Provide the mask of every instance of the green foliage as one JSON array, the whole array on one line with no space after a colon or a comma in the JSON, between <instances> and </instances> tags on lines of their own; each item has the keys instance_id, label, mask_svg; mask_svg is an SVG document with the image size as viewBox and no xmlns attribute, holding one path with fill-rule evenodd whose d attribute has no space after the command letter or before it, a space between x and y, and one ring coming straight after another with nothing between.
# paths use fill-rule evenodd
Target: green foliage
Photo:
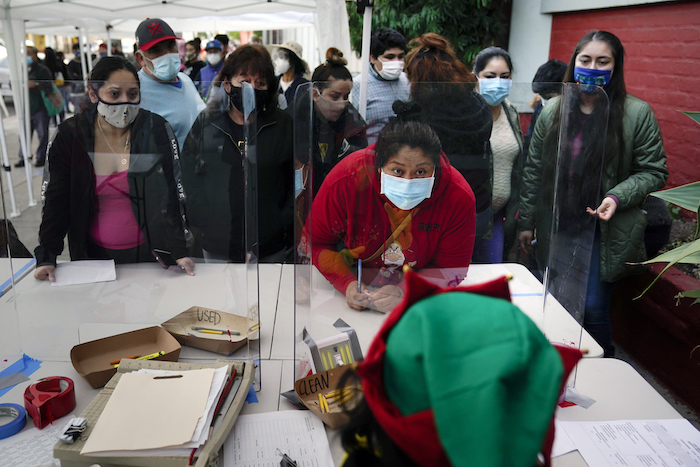
<instances>
[{"instance_id":1,"label":"green foliage","mask_svg":"<svg viewBox=\"0 0 700 467\"><path fill-rule=\"evenodd\" d=\"M692 242L682 245L645 262L643 264L662 262L668 262L667 266L661 271L648 287L646 287L636 299L641 298L658 280L670 267L678 263L696 264L700 262L700 230L700 222L696 224L696 231ZM698 220L700 220L700 181L680 186L670 189L651 193L651 196L655 196L684 209L698 213ZM693 304L700 303L700 288L699 290L683 291L676 296L677 300L682 297L696 299ZM700 112L681 112L686 114L697 123L700 124Z\"/></svg>"},{"instance_id":2,"label":"green foliage","mask_svg":"<svg viewBox=\"0 0 700 467\"><path fill-rule=\"evenodd\" d=\"M372 16L372 31L386 26L400 32L409 40L428 32L434 32L444 36L451 42L458 57L469 65L479 51L488 46L495 45L507 48L511 4L510 0L425 0L421 2L406 0L375 0ZM347 2L352 49L360 54L362 46L362 17L356 12L356 2Z\"/></svg>"}]
</instances>

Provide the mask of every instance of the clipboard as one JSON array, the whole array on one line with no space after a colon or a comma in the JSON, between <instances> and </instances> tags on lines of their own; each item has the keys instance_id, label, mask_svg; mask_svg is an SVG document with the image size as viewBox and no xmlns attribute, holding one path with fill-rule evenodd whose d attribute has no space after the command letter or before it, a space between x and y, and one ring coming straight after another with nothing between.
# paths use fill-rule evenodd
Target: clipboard
<instances>
[{"instance_id":1,"label":"clipboard","mask_svg":"<svg viewBox=\"0 0 700 467\"><path fill-rule=\"evenodd\" d=\"M235 368L238 376L242 376L242 382L227 412L217 424L211 436L199 451L197 461L192 464L196 467L214 467L221 464L221 448L232 429L245 401L249 389L254 382L255 366L252 362L219 359L212 363L206 364L196 364L173 362L134 360L123 360L115 374L80 416L88 419L88 429L72 444L65 444L59 441L54 445L53 456L60 460L62 467L88 467L95 464L105 467L135 466L142 467L190 466L188 457L112 457L79 455L117 384L122 374L144 368L177 371L228 366L227 374L230 376Z\"/></svg>"}]
</instances>

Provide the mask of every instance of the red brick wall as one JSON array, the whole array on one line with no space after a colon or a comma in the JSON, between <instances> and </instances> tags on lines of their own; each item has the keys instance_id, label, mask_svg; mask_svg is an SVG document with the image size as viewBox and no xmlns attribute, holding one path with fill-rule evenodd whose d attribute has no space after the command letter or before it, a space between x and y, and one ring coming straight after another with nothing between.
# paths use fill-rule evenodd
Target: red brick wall
<instances>
[{"instance_id":1,"label":"red brick wall","mask_svg":"<svg viewBox=\"0 0 700 467\"><path fill-rule=\"evenodd\" d=\"M597 29L607 30L618 36L625 48L625 79L628 92L650 103L659 122L667 156L670 175L667 187L675 186L700 179L700 126L676 110L700 111L700 1L693 1L562 14L553 16L550 57L569 62L574 48L579 39L592 30Z\"/></svg>"}]
</instances>

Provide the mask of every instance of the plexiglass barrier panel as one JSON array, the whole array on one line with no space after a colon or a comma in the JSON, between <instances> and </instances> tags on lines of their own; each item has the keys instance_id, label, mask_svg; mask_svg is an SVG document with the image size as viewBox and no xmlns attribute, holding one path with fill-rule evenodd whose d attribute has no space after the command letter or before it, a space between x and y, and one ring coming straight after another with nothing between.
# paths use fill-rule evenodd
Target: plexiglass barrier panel
<instances>
[{"instance_id":1,"label":"plexiglass barrier panel","mask_svg":"<svg viewBox=\"0 0 700 467\"><path fill-rule=\"evenodd\" d=\"M258 266L260 261L259 222L262 218L259 214L259 207L258 200L261 193L258 184L259 151L258 138L258 118L262 118L266 110L264 101L267 91L261 94L256 83L254 88L249 82L241 82L243 109L242 115L244 124L245 146L243 150L243 164L245 192L244 196L245 204L245 232L244 237L245 243L246 292L248 327L246 331L248 338L248 355L256 364L256 375L254 384L257 392L261 390L261 384L260 337L261 333ZM234 124L236 119L235 110L237 103L235 96L235 86L231 85L228 93L230 105L229 116L233 112L233 118ZM260 158L266 158L271 156L261 151ZM284 259L285 249L283 245L280 261Z\"/></svg>"},{"instance_id":2,"label":"plexiglass barrier panel","mask_svg":"<svg viewBox=\"0 0 700 467\"><path fill-rule=\"evenodd\" d=\"M37 168L37 137L33 142L32 159L27 161L28 173L41 188L42 215L32 230L40 233L38 242L28 247L35 252L40 271L47 280L34 280L32 271L0 299L3 332L8 329L8 339L2 338L3 346L18 341L22 351L39 360L69 361L73 345L160 324L182 344L180 359L212 359L223 355L259 361L261 340L270 347L272 329L261 329L258 308L258 265L260 257L258 234L257 196L263 196L257 189L256 137L257 133L255 97L246 96L248 123L238 120L221 85L218 99L201 111L183 108L180 102L162 102L192 116L185 124L172 126L156 113L145 110L136 80L90 83L90 91L82 100L83 108L72 102L66 120L52 133L45 166ZM279 185L293 197L290 154L289 183ZM187 127L180 145L178 134L183 125ZM94 265L84 260L108 260Z\"/></svg>"},{"instance_id":3,"label":"plexiglass barrier panel","mask_svg":"<svg viewBox=\"0 0 700 467\"><path fill-rule=\"evenodd\" d=\"M606 93L600 87L571 84L565 84L560 98L550 104L559 106L549 129L535 132L530 151L532 162L531 181L538 185L536 240L540 264L546 264L543 283L545 287L544 322L550 340L581 347L581 340L557 335L550 329L551 315L558 312L556 308L563 307L580 325L584 324L587 294L589 290L589 277L591 272L598 269L600 237L597 228L597 217L591 214L601 202L601 177L605 162L605 150L609 105Z\"/></svg>"},{"instance_id":4,"label":"plexiglass barrier panel","mask_svg":"<svg viewBox=\"0 0 700 467\"><path fill-rule=\"evenodd\" d=\"M295 188L294 215L294 310L295 322L294 327L295 375L304 375L307 371L303 368L305 351L304 344L304 332L311 319L311 289L313 269L310 243L312 224L311 217L313 197L314 159L315 149L312 145L313 137L313 84L307 83L297 88L290 110L293 115L294 140Z\"/></svg>"},{"instance_id":5,"label":"plexiglass barrier panel","mask_svg":"<svg viewBox=\"0 0 700 467\"><path fill-rule=\"evenodd\" d=\"M312 101L311 105L296 103L295 133L309 134L299 127L305 120L311 129L311 149L298 148L299 158L312 156L313 201L298 243L311 254L297 257L297 277L306 280L311 269L310 290L297 283L297 312L295 336L296 379L357 361L365 352L388 312L402 300L405 290L404 267L412 268L424 277L441 285L458 285L466 276L473 252L477 212L476 198L465 177L482 186L488 205L491 195L488 144L492 123L491 110L471 83L422 83L412 88L414 100L398 101L394 106L387 125L378 132L378 143L370 145L366 129L358 128L353 105L339 98L333 103L332 83L316 83L301 96ZM364 139L367 145L348 153L343 152L344 143ZM310 203L305 201L298 205L308 210ZM311 258L312 268L307 267L307 256ZM341 110L331 114L335 105Z\"/></svg>"}]
</instances>

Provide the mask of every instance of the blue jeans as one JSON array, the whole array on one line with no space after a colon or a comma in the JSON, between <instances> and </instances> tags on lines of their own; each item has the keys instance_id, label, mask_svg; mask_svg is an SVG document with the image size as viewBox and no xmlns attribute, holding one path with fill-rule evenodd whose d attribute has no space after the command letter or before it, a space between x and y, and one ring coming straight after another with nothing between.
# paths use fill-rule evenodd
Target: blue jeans
<instances>
[{"instance_id":1,"label":"blue jeans","mask_svg":"<svg viewBox=\"0 0 700 467\"><path fill-rule=\"evenodd\" d=\"M475 241L474 250L471 262L477 264L491 264L502 263L504 246L504 210L501 210L492 216L491 238L487 238L477 235ZM480 216L477 214L477 224L480 220ZM484 230L477 227L477 231ZM483 211L490 213L491 211Z\"/></svg>"},{"instance_id":2,"label":"blue jeans","mask_svg":"<svg viewBox=\"0 0 700 467\"><path fill-rule=\"evenodd\" d=\"M584 327L591 335L603 348L605 357L610 357L614 356L614 348L612 344L612 328L610 316L610 308L614 283L602 282L600 279L600 240L599 233L597 233L594 242L588 280L584 320Z\"/></svg>"},{"instance_id":3,"label":"blue jeans","mask_svg":"<svg viewBox=\"0 0 700 467\"><path fill-rule=\"evenodd\" d=\"M36 157L36 162L45 162L49 136L49 118L46 110L42 108L43 109L31 115L31 128L29 141L31 146L31 141L34 131L36 131L39 142L39 146L37 150ZM20 159L23 159L22 149L20 144L20 150L19 155ZM31 148L28 148L31 152Z\"/></svg>"}]
</instances>

